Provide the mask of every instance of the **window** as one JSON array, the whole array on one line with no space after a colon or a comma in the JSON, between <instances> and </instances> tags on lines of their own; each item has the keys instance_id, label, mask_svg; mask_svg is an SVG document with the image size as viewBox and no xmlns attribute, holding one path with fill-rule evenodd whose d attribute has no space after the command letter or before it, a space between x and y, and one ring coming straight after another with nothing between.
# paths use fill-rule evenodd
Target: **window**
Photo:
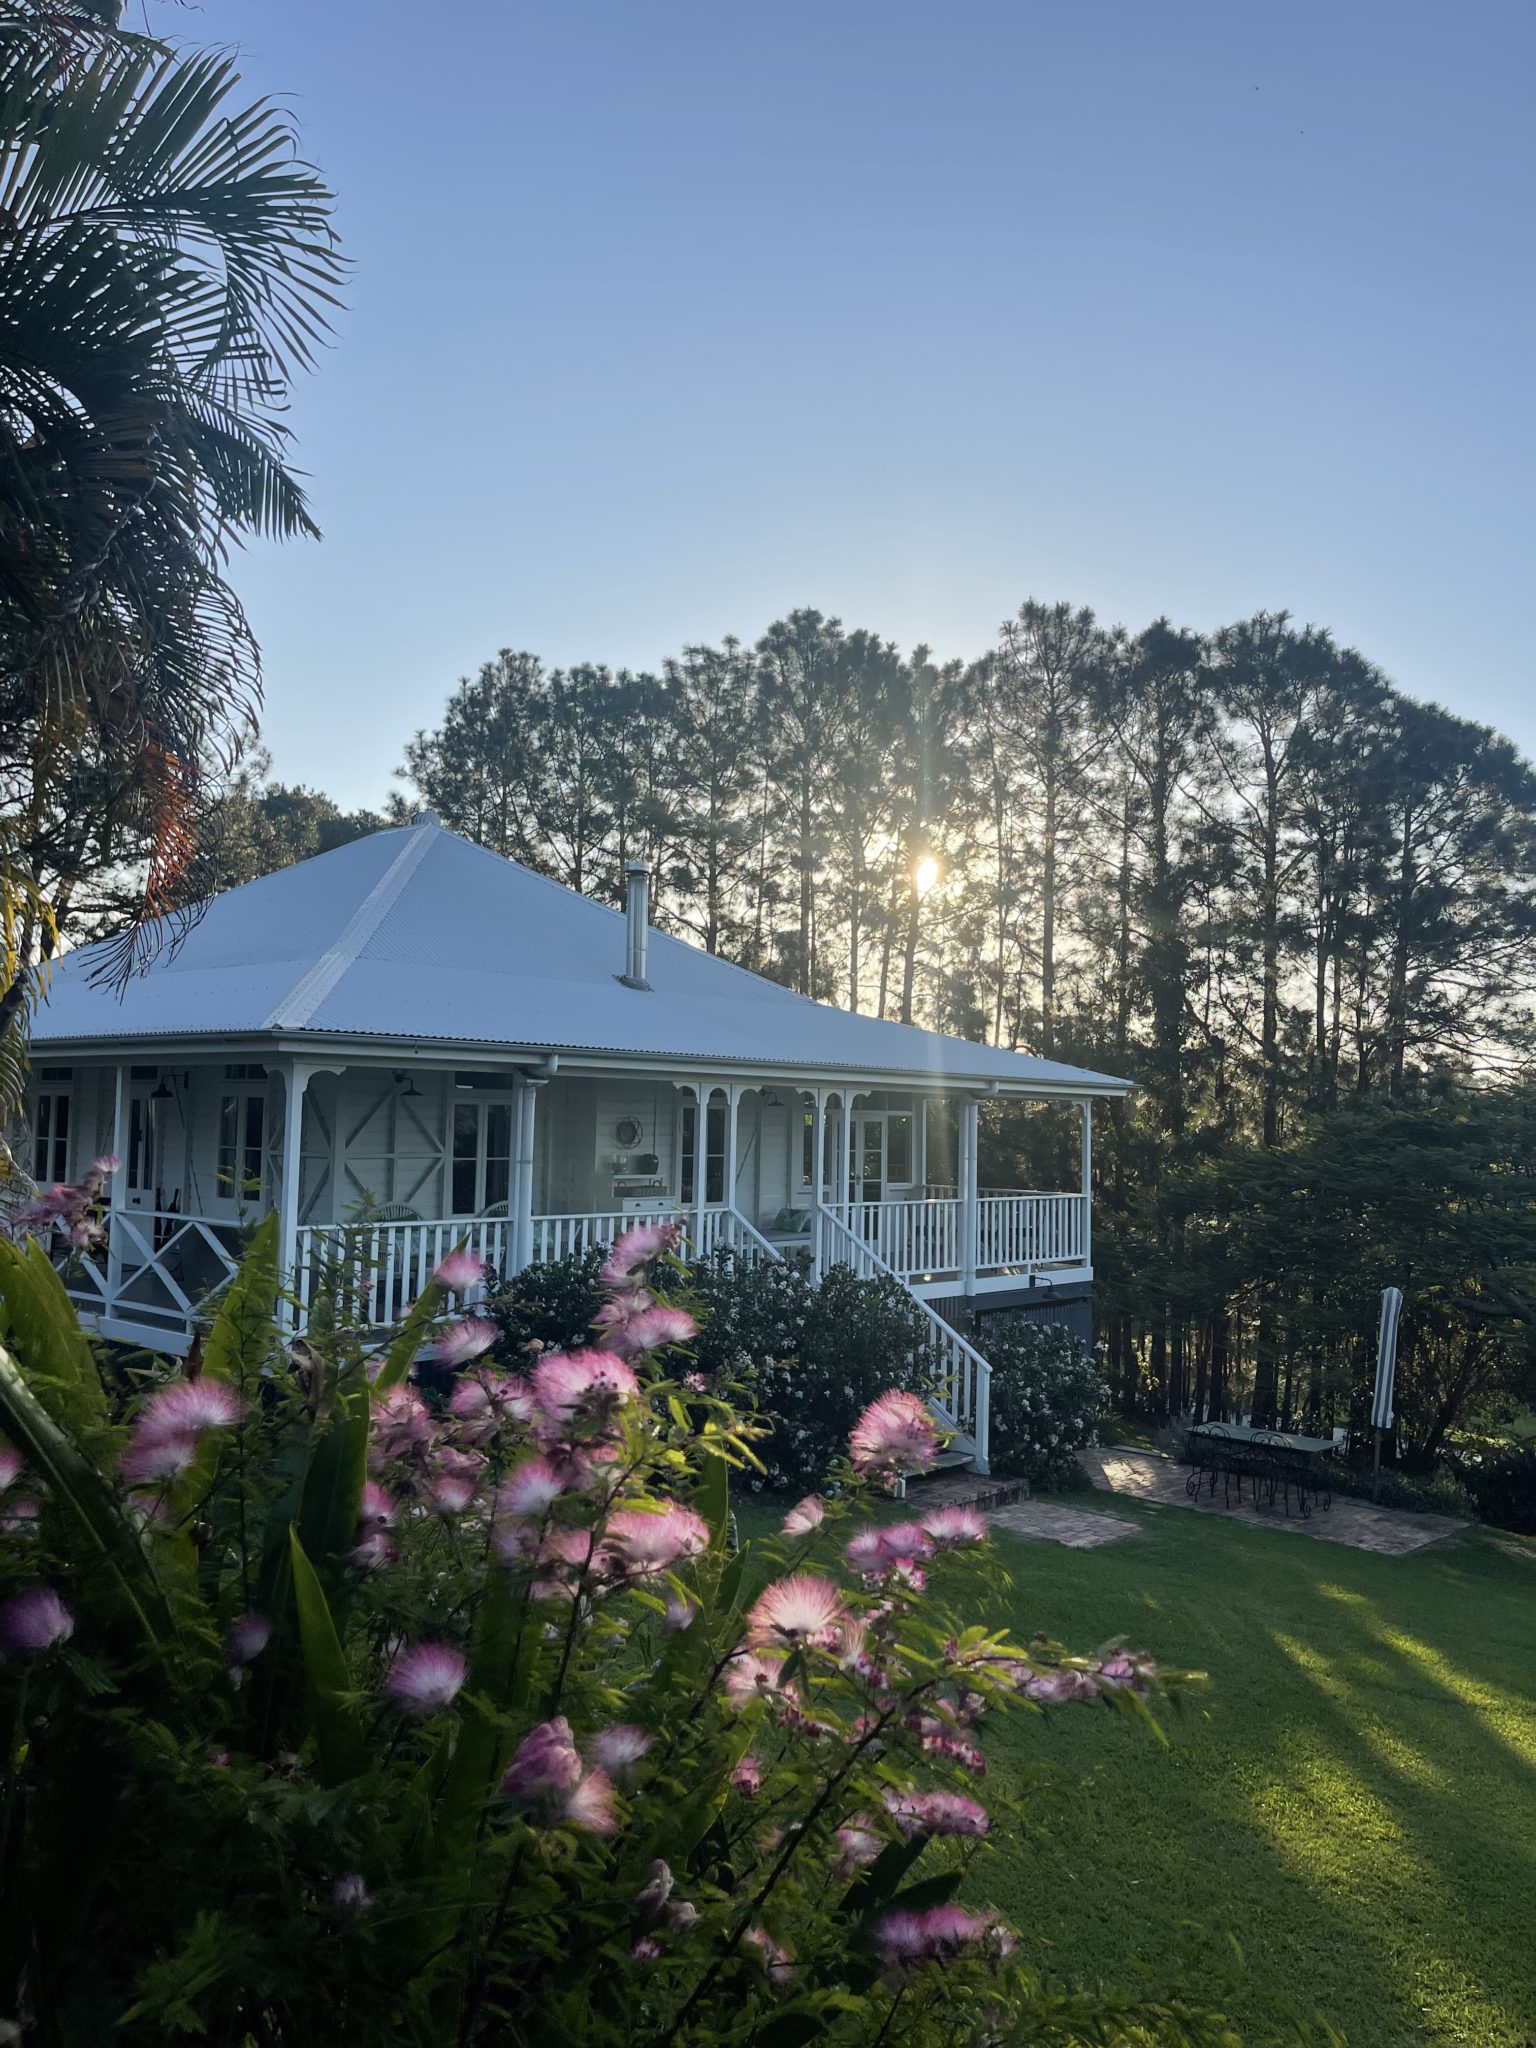
<instances>
[{"instance_id":1,"label":"window","mask_svg":"<svg viewBox=\"0 0 1536 2048\"><path fill-rule=\"evenodd\" d=\"M886 1170L888 1184L906 1185L911 1183L913 1176L913 1121L910 1115L894 1114L887 1119L887 1147Z\"/></svg>"},{"instance_id":2,"label":"window","mask_svg":"<svg viewBox=\"0 0 1536 2048\"><path fill-rule=\"evenodd\" d=\"M149 1100L141 1093L135 1093L129 1100L129 1126L125 1167L127 1188L131 1193L153 1189L155 1182L154 1135L154 1119Z\"/></svg>"},{"instance_id":3,"label":"window","mask_svg":"<svg viewBox=\"0 0 1536 2048\"><path fill-rule=\"evenodd\" d=\"M220 1099L215 1187L220 1198L237 1201L260 1200L263 1179L263 1150L266 1105L264 1095L250 1092L226 1092Z\"/></svg>"},{"instance_id":4,"label":"window","mask_svg":"<svg viewBox=\"0 0 1536 2048\"><path fill-rule=\"evenodd\" d=\"M801 1180L803 1186L811 1186L814 1180L815 1128L814 1112L808 1110L803 1113Z\"/></svg>"},{"instance_id":5,"label":"window","mask_svg":"<svg viewBox=\"0 0 1536 2048\"><path fill-rule=\"evenodd\" d=\"M722 1101L710 1101L707 1112L704 1187L705 1204L722 1204L725 1200L725 1164L727 1104ZM686 1205L697 1200L697 1104L689 1103L683 1106L681 1117L680 1199Z\"/></svg>"},{"instance_id":6,"label":"window","mask_svg":"<svg viewBox=\"0 0 1536 2048\"><path fill-rule=\"evenodd\" d=\"M69 1148L71 1096L67 1089L45 1087L36 1095L33 1128L32 1178L42 1187L67 1180Z\"/></svg>"},{"instance_id":7,"label":"window","mask_svg":"<svg viewBox=\"0 0 1536 2048\"><path fill-rule=\"evenodd\" d=\"M456 1215L476 1215L509 1204L512 1166L512 1104L505 1101L458 1101L454 1103L451 1168L451 1212Z\"/></svg>"}]
</instances>

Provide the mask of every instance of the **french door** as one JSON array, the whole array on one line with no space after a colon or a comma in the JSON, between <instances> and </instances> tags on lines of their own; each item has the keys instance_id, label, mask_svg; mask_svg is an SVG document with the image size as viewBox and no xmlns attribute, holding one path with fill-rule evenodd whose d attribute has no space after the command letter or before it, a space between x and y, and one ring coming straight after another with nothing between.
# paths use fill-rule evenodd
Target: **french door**
<instances>
[{"instance_id":1,"label":"french door","mask_svg":"<svg viewBox=\"0 0 1536 2048\"><path fill-rule=\"evenodd\" d=\"M453 1111L451 1174L451 1213L456 1216L479 1216L509 1213L513 1141L513 1104L508 1098L454 1102Z\"/></svg>"}]
</instances>

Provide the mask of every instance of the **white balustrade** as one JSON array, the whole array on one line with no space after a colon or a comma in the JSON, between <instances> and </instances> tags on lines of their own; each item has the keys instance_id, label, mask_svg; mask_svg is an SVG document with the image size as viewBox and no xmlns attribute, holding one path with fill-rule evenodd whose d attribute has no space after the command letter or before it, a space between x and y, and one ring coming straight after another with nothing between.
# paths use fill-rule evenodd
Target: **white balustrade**
<instances>
[{"instance_id":1,"label":"white balustrade","mask_svg":"<svg viewBox=\"0 0 1536 2048\"><path fill-rule=\"evenodd\" d=\"M169 1333L185 1330L202 1301L226 1283L237 1269L242 1235L240 1226L173 1212L122 1208L109 1213L109 1243L83 1254L64 1267L65 1289L87 1314L102 1322L119 1321Z\"/></svg>"},{"instance_id":2,"label":"white balustrade","mask_svg":"<svg viewBox=\"0 0 1536 2048\"><path fill-rule=\"evenodd\" d=\"M986 1193L978 1199L977 1273L993 1275L1083 1264L1085 1203L1081 1194L1018 1192ZM920 1283L959 1277L960 1203L956 1197L930 1195L921 1199L836 1203L827 1207L847 1231L871 1247L878 1259L904 1280Z\"/></svg>"},{"instance_id":3,"label":"white balustrade","mask_svg":"<svg viewBox=\"0 0 1536 2048\"><path fill-rule=\"evenodd\" d=\"M925 1302L914 1294L911 1299L923 1319L916 1363L926 1381L929 1402L948 1429L970 1438L977 1471L988 1472L990 1389L991 1368L987 1360ZM842 1211L822 1205L822 1268L844 1263L860 1278L888 1277L905 1286L904 1277L880 1256L867 1237L858 1234L844 1221Z\"/></svg>"}]
</instances>

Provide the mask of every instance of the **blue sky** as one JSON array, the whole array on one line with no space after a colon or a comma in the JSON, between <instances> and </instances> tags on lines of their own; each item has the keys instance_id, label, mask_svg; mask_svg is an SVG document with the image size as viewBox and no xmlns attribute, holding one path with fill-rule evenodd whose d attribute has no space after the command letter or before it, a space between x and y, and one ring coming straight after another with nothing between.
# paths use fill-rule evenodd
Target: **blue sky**
<instances>
[{"instance_id":1,"label":"blue sky","mask_svg":"<svg viewBox=\"0 0 1536 2048\"><path fill-rule=\"evenodd\" d=\"M265 649L274 770L357 803L381 798L408 732L435 719L452 684L503 645L634 666L807 604L946 656L979 654L1022 596L1066 597L1134 627L1160 611L1205 627L1265 606L1329 625L1410 691L1501 726L1536 752L1532 651L1535 7L1527 0L1250 5L1104 0L773 0L449 0L430 11L395 0L207 0L190 18L151 9L155 25L239 47L250 85L282 93L340 198L339 224L356 268L333 349L292 410L324 543L250 552L236 570Z\"/></svg>"}]
</instances>

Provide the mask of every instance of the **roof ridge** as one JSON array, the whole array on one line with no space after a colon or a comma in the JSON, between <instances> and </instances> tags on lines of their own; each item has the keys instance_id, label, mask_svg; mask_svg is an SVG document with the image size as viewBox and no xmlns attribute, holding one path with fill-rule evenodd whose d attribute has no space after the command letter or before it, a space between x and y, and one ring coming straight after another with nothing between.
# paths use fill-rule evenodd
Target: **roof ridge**
<instances>
[{"instance_id":1,"label":"roof ridge","mask_svg":"<svg viewBox=\"0 0 1536 2048\"><path fill-rule=\"evenodd\" d=\"M304 974L259 1028L267 1030L300 1029L307 1025L396 902L427 851L433 832L443 830L434 818L424 819L409 832L405 842L388 868L351 917L329 949Z\"/></svg>"}]
</instances>

